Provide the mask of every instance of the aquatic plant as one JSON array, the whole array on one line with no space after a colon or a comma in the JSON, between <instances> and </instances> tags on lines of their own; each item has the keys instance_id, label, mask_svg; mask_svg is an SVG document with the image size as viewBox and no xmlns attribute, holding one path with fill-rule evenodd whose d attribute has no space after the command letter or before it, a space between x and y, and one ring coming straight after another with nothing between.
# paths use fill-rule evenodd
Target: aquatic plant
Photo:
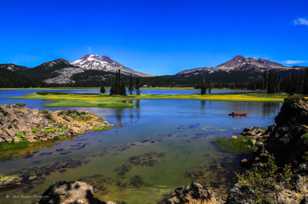
<instances>
[{"instance_id":1,"label":"aquatic plant","mask_svg":"<svg viewBox=\"0 0 308 204\"><path fill-rule=\"evenodd\" d=\"M224 137L216 138L214 141L214 143L218 145L219 148L223 151L224 151L237 154L242 154L252 152L254 149L254 144L252 140L251 139L240 136L241 137L229 138Z\"/></svg>"}]
</instances>

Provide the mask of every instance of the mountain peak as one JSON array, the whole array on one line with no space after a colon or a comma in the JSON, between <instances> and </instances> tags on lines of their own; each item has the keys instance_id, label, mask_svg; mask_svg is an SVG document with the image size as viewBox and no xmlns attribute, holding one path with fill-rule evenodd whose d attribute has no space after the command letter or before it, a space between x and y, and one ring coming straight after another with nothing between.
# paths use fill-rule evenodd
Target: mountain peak
<instances>
[{"instance_id":1,"label":"mountain peak","mask_svg":"<svg viewBox=\"0 0 308 204\"><path fill-rule=\"evenodd\" d=\"M97 54L88 54L75 61L72 62L72 65L82 68L84 70L95 70L116 73L119 69L124 75L128 75L133 74L133 75L142 77L147 76L146 74L136 71L130 68L124 66L109 57L105 56L95 55Z\"/></svg>"},{"instance_id":2,"label":"mountain peak","mask_svg":"<svg viewBox=\"0 0 308 204\"><path fill-rule=\"evenodd\" d=\"M62 58L60 58L50 61L44 63L39 65L36 67L34 68L45 69L59 69L67 67L71 67L72 65L66 60Z\"/></svg>"},{"instance_id":3,"label":"mountain peak","mask_svg":"<svg viewBox=\"0 0 308 204\"><path fill-rule=\"evenodd\" d=\"M235 71L233 70L242 71L252 70L257 71L263 71L271 69L281 68L285 67L283 65L266 59L259 58L259 59L251 57L244 57L240 55L237 55L230 60L222 64L217 66L217 69L221 71Z\"/></svg>"}]
</instances>

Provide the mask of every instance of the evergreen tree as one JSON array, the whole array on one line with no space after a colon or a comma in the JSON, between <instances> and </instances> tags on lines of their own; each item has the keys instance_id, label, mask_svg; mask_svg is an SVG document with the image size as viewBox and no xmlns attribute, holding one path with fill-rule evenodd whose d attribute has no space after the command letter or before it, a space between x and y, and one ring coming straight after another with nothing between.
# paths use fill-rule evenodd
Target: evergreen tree
<instances>
[{"instance_id":1,"label":"evergreen tree","mask_svg":"<svg viewBox=\"0 0 308 204\"><path fill-rule=\"evenodd\" d=\"M201 81L199 86L200 90L200 94L203 95L205 95L207 90L206 81L205 83L205 78L202 73L201 77Z\"/></svg>"},{"instance_id":2,"label":"evergreen tree","mask_svg":"<svg viewBox=\"0 0 308 204\"><path fill-rule=\"evenodd\" d=\"M121 95L125 96L126 94L126 88L124 83L122 82L121 77L121 73L120 68L116 74L115 79L112 85L111 84L110 95Z\"/></svg>"},{"instance_id":3,"label":"evergreen tree","mask_svg":"<svg viewBox=\"0 0 308 204\"><path fill-rule=\"evenodd\" d=\"M129 89L129 94L132 95L133 93L134 88L133 81L133 77L131 73L129 79L128 91Z\"/></svg>"},{"instance_id":4,"label":"evergreen tree","mask_svg":"<svg viewBox=\"0 0 308 204\"><path fill-rule=\"evenodd\" d=\"M106 92L105 87L103 86L101 86L100 91L101 94L105 94Z\"/></svg>"},{"instance_id":5,"label":"evergreen tree","mask_svg":"<svg viewBox=\"0 0 308 204\"><path fill-rule=\"evenodd\" d=\"M303 94L308 94L308 68L305 68L304 79Z\"/></svg>"},{"instance_id":6,"label":"evergreen tree","mask_svg":"<svg viewBox=\"0 0 308 204\"><path fill-rule=\"evenodd\" d=\"M280 92L280 81L279 72L273 71L275 70L270 70L267 76L267 93L275 93Z\"/></svg>"},{"instance_id":7,"label":"evergreen tree","mask_svg":"<svg viewBox=\"0 0 308 204\"><path fill-rule=\"evenodd\" d=\"M208 87L208 94L211 94L212 89L212 85L210 81L209 80Z\"/></svg>"},{"instance_id":8,"label":"evergreen tree","mask_svg":"<svg viewBox=\"0 0 308 204\"><path fill-rule=\"evenodd\" d=\"M136 78L135 85L136 94L139 95L141 94L140 88L141 88L140 78Z\"/></svg>"}]
</instances>

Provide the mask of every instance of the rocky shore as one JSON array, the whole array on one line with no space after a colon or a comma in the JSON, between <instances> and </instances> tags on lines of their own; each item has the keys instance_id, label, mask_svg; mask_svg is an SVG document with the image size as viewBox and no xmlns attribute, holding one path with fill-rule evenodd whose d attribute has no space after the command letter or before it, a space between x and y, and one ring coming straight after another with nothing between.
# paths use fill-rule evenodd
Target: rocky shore
<instances>
[{"instance_id":1,"label":"rocky shore","mask_svg":"<svg viewBox=\"0 0 308 204\"><path fill-rule=\"evenodd\" d=\"M303 98L294 96L286 99L283 104L279 113L275 119L275 124L265 129L255 127L250 129L245 129L241 135L252 140L256 150L247 158L242 160L243 173L237 175L237 181L234 186L230 191L227 204L247 204L262 203L285 204L304 204L308 203L308 101Z\"/></svg>"},{"instance_id":2,"label":"rocky shore","mask_svg":"<svg viewBox=\"0 0 308 204\"><path fill-rule=\"evenodd\" d=\"M15 144L25 142L33 143L38 142L60 139L63 137L67 138L93 130L101 130L109 127L110 125L106 121L91 113L82 111L65 110L55 111L49 111L45 110L41 111L28 108L21 104L17 105L0 105L0 145L7 144Z\"/></svg>"}]
</instances>

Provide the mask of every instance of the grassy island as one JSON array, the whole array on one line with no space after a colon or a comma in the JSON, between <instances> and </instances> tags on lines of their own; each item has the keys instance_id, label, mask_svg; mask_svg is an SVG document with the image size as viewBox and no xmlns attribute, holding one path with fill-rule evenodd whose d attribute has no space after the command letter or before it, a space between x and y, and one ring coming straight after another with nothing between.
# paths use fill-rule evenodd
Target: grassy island
<instances>
[{"instance_id":1,"label":"grassy island","mask_svg":"<svg viewBox=\"0 0 308 204\"><path fill-rule=\"evenodd\" d=\"M143 94L139 95L119 96L111 96L104 94L69 94L65 93L45 92L38 92L21 97L24 99L34 99L49 100L53 102L47 103L46 106L51 107L91 107L114 108L130 108L134 106L134 100L141 100L145 99L152 100L157 99L166 100L171 99L194 100L199 100L222 101L237 101L260 102L282 102L286 95L284 94L265 94L261 93L233 94L212 94L208 95L186 94L169 95L165 94Z\"/></svg>"}]
</instances>

